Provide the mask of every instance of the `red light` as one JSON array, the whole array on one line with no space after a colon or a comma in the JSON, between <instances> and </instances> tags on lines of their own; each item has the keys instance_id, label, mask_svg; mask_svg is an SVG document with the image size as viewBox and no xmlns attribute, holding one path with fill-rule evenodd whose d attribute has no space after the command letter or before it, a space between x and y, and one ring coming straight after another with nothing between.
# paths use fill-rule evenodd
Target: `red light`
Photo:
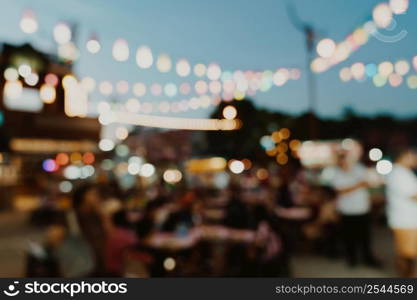
<instances>
[{"instance_id":1,"label":"red light","mask_svg":"<svg viewBox=\"0 0 417 300\"><path fill-rule=\"evenodd\" d=\"M68 154L64 153L58 153L56 156L56 161L58 165L65 165L69 163L69 158Z\"/></svg>"},{"instance_id":2,"label":"red light","mask_svg":"<svg viewBox=\"0 0 417 300\"><path fill-rule=\"evenodd\" d=\"M45 76L45 83L46 83L50 85L55 86L58 84L58 78L55 74L49 73Z\"/></svg>"},{"instance_id":3,"label":"red light","mask_svg":"<svg viewBox=\"0 0 417 300\"><path fill-rule=\"evenodd\" d=\"M90 152L86 152L83 156L83 161L85 164L89 164L90 165L94 163L95 159L95 158L94 154Z\"/></svg>"}]
</instances>

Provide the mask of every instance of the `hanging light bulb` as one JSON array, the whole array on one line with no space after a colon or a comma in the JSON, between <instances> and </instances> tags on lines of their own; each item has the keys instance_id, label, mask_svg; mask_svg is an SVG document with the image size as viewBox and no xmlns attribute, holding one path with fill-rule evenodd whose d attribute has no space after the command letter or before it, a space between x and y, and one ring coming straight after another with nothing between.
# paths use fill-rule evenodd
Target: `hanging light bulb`
<instances>
[{"instance_id":1,"label":"hanging light bulb","mask_svg":"<svg viewBox=\"0 0 417 300\"><path fill-rule=\"evenodd\" d=\"M150 48L146 46L142 46L137 49L136 58L137 65L141 68L146 69L147 69L151 67L153 63L153 57L152 52Z\"/></svg>"},{"instance_id":2,"label":"hanging light bulb","mask_svg":"<svg viewBox=\"0 0 417 300\"><path fill-rule=\"evenodd\" d=\"M43 84L41 87L39 92L40 96L41 99L44 103L49 104L54 102L56 98L56 91L54 86L47 84Z\"/></svg>"},{"instance_id":3,"label":"hanging light bulb","mask_svg":"<svg viewBox=\"0 0 417 300\"><path fill-rule=\"evenodd\" d=\"M73 42L68 42L68 43L60 45L58 48L58 56L64 59L69 61L73 61L77 60L79 56L79 52L76 46Z\"/></svg>"},{"instance_id":4,"label":"hanging light bulb","mask_svg":"<svg viewBox=\"0 0 417 300\"><path fill-rule=\"evenodd\" d=\"M17 80L13 81L6 81L6 82L4 86L4 92L3 92L6 97L10 99L18 99L21 95L23 90L23 86L21 81Z\"/></svg>"},{"instance_id":5,"label":"hanging light bulb","mask_svg":"<svg viewBox=\"0 0 417 300\"><path fill-rule=\"evenodd\" d=\"M157 67L160 72L165 73L170 71L172 66L172 64L171 60L169 56L165 54L161 54L158 58L157 63Z\"/></svg>"},{"instance_id":6,"label":"hanging light bulb","mask_svg":"<svg viewBox=\"0 0 417 300\"><path fill-rule=\"evenodd\" d=\"M316 49L319 56L324 57L322 58L327 58L331 57L334 53L336 49L336 45L334 41L331 39L325 38L327 39L322 39L318 44Z\"/></svg>"},{"instance_id":7,"label":"hanging light bulb","mask_svg":"<svg viewBox=\"0 0 417 300\"><path fill-rule=\"evenodd\" d=\"M222 73L221 69L219 65L215 63L211 63L207 68L207 77L211 80L217 80L221 77Z\"/></svg>"},{"instance_id":8,"label":"hanging light bulb","mask_svg":"<svg viewBox=\"0 0 417 300\"><path fill-rule=\"evenodd\" d=\"M57 43L61 45L66 44L70 42L72 37L72 33L70 27L65 23L59 23L54 27L53 34L54 38Z\"/></svg>"},{"instance_id":9,"label":"hanging light bulb","mask_svg":"<svg viewBox=\"0 0 417 300\"><path fill-rule=\"evenodd\" d=\"M176 70L177 74L181 77L185 77L189 75L191 70L191 68L189 62L185 59L181 59L177 62L176 66Z\"/></svg>"},{"instance_id":10,"label":"hanging light bulb","mask_svg":"<svg viewBox=\"0 0 417 300\"><path fill-rule=\"evenodd\" d=\"M373 11L373 18L374 22L378 27L382 28L386 28L392 23L393 17L393 13L389 4L385 3L381 3L376 6Z\"/></svg>"},{"instance_id":11,"label":"hanging light bulb","mask_svg":"<svg viewBox=\"0 0 417 300\"><path fill-rule=\"evenodd\" d=\"M404 14L408 10L409 4L409 0L390 0L389 3L390 7L394 14Z\"/></svg>"},{"instance_id":12,"label":"hanging light bulb","mask_svg":"<svg viewBox=\"0 0 417 300\"><path fill-rule=\"evenodd\" d=\"M118 39L114 42L112 50L113 58L117 61L122 62L128 60L129 56L129 47L127 41L123 39Z\"/></svg>"},{"instance_id":13,"label":"hanging light bulb","mask_svg":"<svg viewBox=\"0 0 417 300\"><path fill-rule=\"evenodd\" d=\"M20 27L23 32L28 34L32 34L36 32L38 29L38 23L34 14L33 11L29 10L25 10L22 15L22 17L20 21Z\"/></svg>"},{"instance_id":14,"label":"hanging light bulb","mask_svg":"<svg viewBox=\"0 0 417 300\"><path fill-rule=\"evenodd\" d=\"M101 49L101 46L96 36L94 35L87 41L86 46L87 50L91 53L94 54L98 53Z\"/></svg>"}]
</instances>

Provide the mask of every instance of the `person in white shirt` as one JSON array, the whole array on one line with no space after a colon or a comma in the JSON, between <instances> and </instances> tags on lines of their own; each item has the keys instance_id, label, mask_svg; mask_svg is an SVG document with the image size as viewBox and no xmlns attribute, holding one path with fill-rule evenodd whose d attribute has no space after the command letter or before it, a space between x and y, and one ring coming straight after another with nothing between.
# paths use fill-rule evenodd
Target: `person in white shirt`
<instances>
[{"instance_id":1,"label":"person in white shirt","mask_svg":"<svg viewBox=\"0 0 417 300\"><path fill-rule=\"evenodd\" d=\"M335 168L331 184L337 193L336 208L341 216L341 231L345 248L347 263L351 266L355 266L358 262L358 256L360 255L364 263L374 267L378 267L379 263L375 258L371 249L371 215L370 217L371 206L370 197L368 191L367 172L366 168L357 161L352 159L347 152L343 152L338 155L337 167Z\"/></svg>"},{"instance_id":2,"label":"person in white shirt","mask_svg":"<svg viewBox=\"0 0 417 300\"><path fill-rule=\"evenodd\" d=\"M415 274L415 261L417 257L417 176L413 173L412 169L417 168L417 152L411 149L407 149L399 152L392 171L387 177L386 188L388 202L387 209L388 224L393 231L397 258L397 268L400 275L404 277L413 277Z\"/></svg>"}]
</instances>

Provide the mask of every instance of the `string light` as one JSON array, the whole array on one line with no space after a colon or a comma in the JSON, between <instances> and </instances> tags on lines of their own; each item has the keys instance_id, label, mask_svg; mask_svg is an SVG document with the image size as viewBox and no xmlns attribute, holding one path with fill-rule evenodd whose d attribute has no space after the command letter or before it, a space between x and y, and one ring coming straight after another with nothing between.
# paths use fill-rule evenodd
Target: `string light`
<instances>
[{"instance_id":1,"label":"string light","mask_svg":"<svg viewBox=\"0 0 417 300\"><path fill-rule=\"evenodd\" d=\"M167 169L163 174L163 178L167 183L174 184L180 182L182 178L182 174L179 170L175 169Z\"/></svg>"},{"instance_id":2,"label":"string light","mask_svg":"<svg viewBox=\"0 0 417 300\"><path fill-rule=\"evenodd\" d=\"M148 163L146 163L142 165L139 172L139 175L143 177L149 177L153 176L155 172L155 168L152 164Z\"/></svg>"},{"instance_id":3,"label":"string light","mask_svg":"<svg viewBox=\"0 0 417 300\"><path fill-rule=\"evenodd\" d=\"M54 37L57 43L60 44L59 53L62 58L72 61L78 58L79 52L74 43L71 43L72 33L70 28L66 23L60 22L54 28ZM210 80L215 82L210 84L210 89L213 94L217 94L221 93L220 83L216 81L224 75L219 65L215 63L210 64L207 68L204 64L199 63L194 66L193 71L197 77L207 76ZM123 39L117 39L113 44L112 54L116 61L126 61L129 57L129 47L127 41ZM153 63L153 59L151 49L146 46L138 47L137 56L137 63L142 68L150 68ZM189 63L186 59L182 59L177 62L176 67L178 75L182 77L190 75L191 67ZM167 54L161 54L157 63L157 67L160 72L168 72L171 68L171 60ZM101 50L101 45L95 35L94 35L86 42L86 47L89 52L94 54ZM238 91L234 93L237 98L243 98L247 88L242 89L238 87ZM298 80L300 74L299 69L292 73L291 79ZM186 84L179 90L183 94L188 94L189 90ZM249 90L249 94L253 96L253 90ZM158 92L153 93L158 95L161 93L158 87ZM238 84L245 84L243 81ZM200 86L204 85L202 82ZM262 90L268 90L268 88Z\"/></svg>"},{"instance_id":4,"label":"string light","mask_svg":"<svg viewBox=\"0 0 417 300\"><path fill-rule=\"evenodd\" d=\"M20 76L24 77L24 78L28 76L32 73L32 69L30 65L26 64L21 64L18 68L18 72Z\"/></svg>"},{"instance_id":5,"label":"string light","mask_svg":"<svg viewBox=\"0 0 417 300\"><path fill-rule=\"evenodd\" d=\"M205 65L200 63L195 65L193 70L195 75L195 76L199 77L203 77L206 73L206 69L207 69Z\"/></svg>"},{"instance_id":6,"label":"string light","mask_svg":"<svg viewBox=\"0 0 417 300\"><path fill-rule=\"evenodd\" d=\"M202 80L200 80L195 83L195 90L197 94L202 95L208 92L208 86L206 82Z\"/></svg>"},{"instance_id":7,"label":"string light","mask_svg":"<svg viewBox=\"0 0 417 300\"><path fill-rule=\"evenodd\" d=\"M136 62L139 67L143 69L147 69L151 67L153 63L153 56L150 48L146 46L142 46L137 49L136 56Z\"/></svg>"},{"instance_id":8,"label":"string light","mask_svg":"<svg viewBox=\"0 0 417 300\"><path fill-rule=\"evenodd\" d=\"M140 109L140 102L135 98L129 98L125 105L128 112L134 113L138 113Z\"/></svg>"},{"instance_id":9,"label":"string light","mask_svg":"<svg viewBox=\"0 0 417 300\"><path fill-rule=\"evenodd\" d=\"M38 74L34 73L32 73L27 76L26 76L24 80L26 81L24 82L30 86L34 86L38 83L39 79L39 78Z\"/></svg>"},{"instance_id":10,"label":"string light","mask_svg":"<svg viewBox=\"0 0 417 300\"><path fill-rule=\"evenodd\" d=\"M157 67L160 72L165 73L169 72L170 71L172 67L172 63L170 58L169 56L165 54L161 54L158 58L157 63Z\"/></svg>"},{"instance_id":11,"label":"string light","mask_svg":"<svg viewBox=\"0 0 417 300\"><path fill-rule=\"evenodd\" d=\"M108 81L104 81L99 84L99 90L101 94L105 95L109 96L108 95L112 94L113 88L112 83Z\"/></svg>"},{"instance_id":12,"label":"string light","mask_svg":"<svg viewBox=\"0 0 417 300\"><path fill-rule=\"evenodd\" d=\"M148 114L155 110L164 113L175 113L189 110L190 109L207 108L211 105L216 106L222 101L220 95L224 87L225 92L222 96L226 102L234 98L240 100L244 98L246 93L239 90L248 90L251 95L255 95L258 86L256 84L260 78L271 78L275 73L282 77L282 82L278 84L283 84L285 80L291 79L291 73L299 73L298 69L289 69L281 68L275 72L247 72L237 71L233 74L227 70L221 79L226 79L223 83L217 80L208 82L201 80L197 81L195 85L195 92L200 96L176 101L164 101L157 103L146 102L140 103L136 98L129 98L124 105L125 109L129 112L136 113L140 112ZM189 94L191 91L191 85L187 82L183 82L178 86L173 83L169 83L162 86L158 83L155 83L150 86L151 94L158 97L163 91L167 97L174 97L178 92L182 94ZM115 89L121 96L129 92L129 83L124 80L119 80L114 85L109 81L103 81L98 84L98 91L105 96L110 96ZM55 100L53 94L54 93L50 86L56 86L58 82L58 78L54 73L49 73L45 76L44 80L47 85L42 88L42 97L46 103L51 103ZM96 80L88 76L82 79L79 84L83 91L84 97L93 92L96 86ZM147 91L147 86L141 82L137 82L132 84L132 93L138 97L143 97ZM10 68L5 71L4 76L10 78L14 78L18 77L17 70ZM100 116L99 121L103 124L108 124L113 119L107 114ZM30 65L24 64L20 66L20 72L24 75L31 70ZM105 103L108 111L110 109L109 105L104 102L100 102L98 106L99 114L103 113L101 108ZM70 86L68 82L76 81L73 75L65 78L66 86ZM299 74L294 78L299 80ZM212 95L205 94L209 91Z\"/></svg>"},{"instance_id":13,"label":"string light","mask_svg":"<svg viewBox=\"0 0 417 300\"><path fill-rule=\"evenodd\" d=\"M38 31L38 23L34 14L33 11L29 10L25 10L22 15L22 17L19 24L22 31L27 34L32 34Z\"/></svg>"},{"instance_id":14,"label":"string light","mask_svg":"<svg viewBox=\"0 0 417 300\"><path fill-rule=\"evenodd\" d=\"M237 111L235 107L230 105L227 106L223 108L222 114L225 119L231 120L235 119L237 115Z\"/></svg>"},{"instance_id":15,"label":"string light","mask_svg":"<svg viewBox=\"0 0 417 300\"><path fill-rule=\"evenodd\" d=\"M394 73L389 75L388 80L391 86L393 87L397 87L401 85L403 81L403 77L401 75Z\"/></svg>"},{"instance_id":16,"label":"string light","mask_svg":"<svg viewBox=\"0 0 417 300\"><path fill-rule=\"evenodd\" d=\"M144 102L141 108L142 112L149 113L156 109L163 113L172 112L172 113L184 111L191 109L205 108L211 105L215 106L219 104L221 100L220 93L224 90L222 96L225 101L229 101L233 99L240 100L244 98L247 93L240 90L247 91L252 96L256 94L257 87L252 85L258 81L257 76L253 75L250 77L250 81L240 72L235 74L234 79L228 79L223 84L219 81L212 81L208 83L202 80L197 81L195 85L195 91L200 97L193 97L188 100L187 99L171 102L163 101L159 103L153 104L149 102ZM159 83L155 83L150 86L150 91L152 95L159 96L164 92L167 97L174 97L178 92L182 94L188 94L191 90L191 85L187 82L182 82L179 87L173 83L168 83L163 86ZM290 70L282 68L273 73L268 71L268 78L274 75L270 74L279 74L281 82L276 84L281 85L287 82L291 77L291 72L297 71L294 69ZM132 93L138 97L142 97L146 94L147 86L143 83L139 82L133 84ZM112 82L105 81L99 84L99 90L101 94L108 96L113 92ZM129 82L122 80L116 83L116 91L124 95L127 91ZM126 107L129 112L139 112L138 100L129 101L129 104L134 104L129 108ZM86 90L91 93L91 89L85 87ZM92 78L86 77L86 79L94 81ZM84 78L81 82L84 87ZM211 93L211 96L205 93ZM234 80L238 80L236 84Z\"/></svg>"},{"instance_id":17,"label":"string light","mask_svg":"<svg viewBox=\"0 0 417 300\"><path fill-rule=\"evenodd\" d=\"M76 46L73 42L69 42L58 46L58 56L63 59L69 61L73 61L77 60L79 56L79 52L77 47Z\"/></svg>"},{"instance_id":18,"label":"string light","mask_svg":"<svg viewBox=\"0 0 417 300\"><path fill-rule=\"evenodd\" d=\"M365 72L365 66L363 63L357 62L359 63L354 63L351 67L351 73L354 79L355 78L356 80L360 80L364 78Z\"/></svg>"},{"instance_id":19,"label":"string light","mask_svg":"<svg viewBox=\"0 0 417 300\"><path fill-rule=\"evenodd\" d=\"M410 76L409 76L407 80L407 84L410 89L417 89L417 75L412 75Z\"/></svg>"},{"instance_id":20,"label":"string light","mask_svg":"<svg viewBox=\"0 0 417 300\"><path fill-rule=\"evenodd\" d=\"M115 146L114 142L112 140L108 139L104 139L100 140L98 145L100 150L107 152L113 150Z\"/></svg>"},{"instance_id":21,"label":"string light","mask_svg":"<svg viewBox=\"0 0 417 300\"><path fill-rule=\"evenodd\" d=\"M376 166L376 170L379 174L383 175L387 175L391 172L393 168L393 164L388 160L385 160L385 159L377 162Z\"/></svg>"},{"instance_id":22,"label":"string light","mask_svg":"<svg viewBox=\"0 0 417 300\"><path fill-rule=\"evenodd\" d=\"M162 86L160 84L156 83L155 83L153 84L152 84L150 88L151 92L152 95L157 96L161 95L162 91Z\"/></svg>"},{"instance_id":23,"label":"string light","mask_svg":"<svg viewBox=\"0 0 417 300\"><path fill-rule=\"evenodd\" d=\"M238 174L242 173L245 169L244 163L242 161L238 160L231 160L229 163L229 169L232 173L237 174Z\"/></svg>"},{"instance_id":24,"label":"string light","mask_svg":"<svg viewBox=\"0 0 417 300\"><path fill-rule=\"evenodd\" d=\"M125 112L113 112L115 118L114 122L119 123L151 127L172 129L195 130L221 130L226 131L239 129L241 126L241 120L213 119L205 119L183 118L168 117L140 114L136 114Z\"/></svg>"},{"instance_id":25,"label":"string light","mask_svg":"<svg viewBox=\"0 0 417 300\"><path fill-rule=\"evenodd\" d=\"M70 42L72 37L72 33L70 27L65 23L59 23L54 27L53 34L54 38L57 43L61 45L65 44Z\"/></svg>"},{"instance_id":26,"label":"string light","mask_svg":"<svg viewBox=\"0 0 417 300\"><path fill-rule=\"evenodd\" d=\"M88 98L87 94L75 77L71 75L67 75L62 79L62 83L64 88L64 109L67 116L72 117L84 117L87 115L88 107Z\"/></svg>"},{"instance_id":27,"label":"string light","mask_svg":"<svg viewBox=\"0 0 417 300\"><path fill-rule=\"evenodd\" d=\"M273 81L276 86L283 86L289 79L290 73L287 69L283 68L279 68L275 73L272 78Z\"/></svg>"},{"instance_id":28,"label":"string light","mask_svg":"<svg viewBox=\"0 0 417 300\"><path fill-rule=\"evenodd\" d=\"M169 83L165 85L164 90L165 95L169 97L174 97L177 93L177 88L175 84L173 83Z\"/></svg>"},{"instance_id":29,"label":"string light","mask_svg":"<svg viewBox=\"0 0 417 300\"><path fill-rule=\"evenodd\" d=\"M384 61L378 64L372 63L365 65L362 63L355 63L350 67L345 67L340 70L339 75L342 82L348 82L353 78L359 81L363 81L367 78L371 78L376 87L380 87L385 86L388 82L393 87L397 87L401 86L403 82L407 82L408 87L411 89L415 89L414 77L417 75L409 75L406 81L405 76L410 73L412 65L414 68L416 61L417 63L416 57L413 57L410 62L404 59L396 61L395 63L388 61ZM364 66L364 72L362 71Z\"/></svg>"},{"instance_id":30,"label":"string light","mask_svg":"<svg viewBox=\"0 0 417 300\"><path fill-rule=\"evenodd\" d=\"M40 88L39 92L41 100L45 103L48 104L50 104L54 102L56 98L56 91L54 86L47 84L43 84Z\"/></svg>"},{"instance_id":31,"label":"string light","mask_svg":"<svg viewBox=\"0 0 417 300\"><path fill-rule=\"evenodd\" d=\"M69 162L69 158L68 154L64 153L58 153L56 156L55 160L57 163L57 164L62 166L68 164Z\"/></svg>"},{"instance_id":32,"label":"string light","mask_svg":"<svg viewBox=\"0 0 417 300\"><path fill-rule=\"evenodd\" d=\"M141 97L145 95L147 89L145 84L138 82L140 83L135 83L133 86L133 94L138 97Z\"/></svg>"},{"instance_id":33,"label":"string light","mask_svg":"<svg viewBox=\"0 0 417 300\"><path fill-rule=\"evenodd\" d=\"M81 81L81 85L86 92L91 93L94 91L96 85L96 81L91 77L84 77Z\"/></svg>"},{"instance_id":34,"label":"string light","mask_svg":"<svg viewBox=\"0 0 417 300\"><path fill-rule=\"evenodd\" d=\"M383 28L387 28L392 22L393 18L393 13L389 4L385 3L379 3L373 10L373 15L372 13L374 23L379 27Z\"/></svg>"},{"instance_id":35,"label":"string light","mask_svg":"<svg viewBox=\"0 0 417 300\"><path fill-rule=\"evenodd\" d=\"M129 51L129 47L127 41L123 39L117 39L114 43L113 45L112 52L113 57L116 61L123 62L128 60L130 52Z\"/></svg>"},{"instance_id":36,"label":"string light","mask_svg":"<svg viewBox=\"0 0 417 300\"><path fill-rule=\"evenodd\" d=\"M379 74L376 74L373 78L373 82L376 87L381 87L385 85L387 81L387 78Z\"/></svg>"},{"instance_id":37,"label":"string light","mask_svg":"<svg viewBox=\"0 0 417 300\"><path fill-rule=\"evenodd\" d=\"M124 94L128 93L129 89L129 83L126 81L125 80L121 80L116 83L116 91L120 94Z\"/></svg>"},{"instance_id":38,"label":"string light","mask_svg":"<svg viewBox=\"0 0 417 300\"><path fill-rule=\"evenodd\" d=\"M402 76L406 75L410 70L410 65L407 61L403 60L399 60L401 61L396 62L394 68L396 73Z\"/></svg>"},{"instance_id":39,"label":"string light","mask_svg":"<svg viewBox=\"0 0 417 300\"><path fill-rule=\"evenodd\" d=\"M16 99L20 98L23 90L23 86L21 81L20 80L17 80L13 81L6 81L3 92L6 98L7 97L9 99Z\"/></svg>"},{"instance_id":40,"label":"string light","mask_svg":"<svg viewBox=\"0 0 417 300\"><path fill-rule=\"evenodd\" d=\"M392 63L388 61L386 61L379 64L378 69L379 74L385 77L388 77L394 71L394 67Z\"/></svg>"},{"instance_id":41,"label":"string light","mask_svg":"<svg viewBox=\"0 0 417 300\"><path fill-rule=\"evenodd\" d=\"M53 159L47 159L43 161L42 166L44 170L44 171L49 172L53 172L57 170L58 168L57 164L56 163Z\"/></svg>"},{"instance_id":42,"label":"string light","mask_svg":"<svg viewBox=\"0 0 417 300\"><path fill-rule=\"evenodd\" d=\"M215 95L220 94L222 89L222 85L220 81L211 81L209 84L209 89L211 93Z\"/></svg>"},{"instance_id":43,"label":"string light","mask_svg":"<svg viewBox=\"0 0 417 300\"><path fill-rule=\"evenodd\" d=\"M208 83L203 81L196 83L196 91L202 96L199 98L194 98L193 105L189 105L185 100L175 102L170 105L172 111L180 111L190 106L199 107L208 107L211 102L218 104L219 98L212 98L204 94L209 90L212 94L217 95L221 94L223 85L221 81L223 74L220 65L212 63L207 67L202 64L195 65L193 70L196 76L201 77L205 75L212 81ZM94 79L88 79L78 82L75 78L71 79L67 78L66 83L63 82L66 97L66 113L71 116L85 116L85 110L87 99L87 93L91 93L95 87L95 83ZM71 28L65 23L58 23L54 28L53 33L55 41L59 44L59 52L60 56L68 60L75 60L78 56L78 50L71 41L72 37ZM129 47L127 41L118 38L113 45L112 53L115 61L126 61L129 57ZM140 68L150 68L153 63L152 51L148 47L144 46L137 49L137 62ZM247 80L239 80L235 85L235 91L230 91L229 96L238 99L243 99L247 92L253 96L255 89L249 89L250 82ZM56 96L55 85L45 81L46 84L41 86L44 103L53 102ZM189 63L186 59L181 59L176 66L177 72L181 77L185 77L189 75L191 71L191 67ZM101 49L101 45L94 36L87 41L86 46L87 50L91 53L98 53ZM99 88L104 95L110 95L113 89L113 85L107 81L99 85ZM172 97L176 95L178 88L173 84L166 84L164 90L166 95ZM170 58L166 54L165 59L165 66L157 66L160 72L168 72L171 67ZM218 120L216 130L230 130L227 120ZM123 94L128 92L128 84L119 84L115 85L118 93ZM27 83L36 85L39 78L35 80L36 74L29 72ZM280 80L277 80L279 86L285 83L288 76L283 73L279 73ZM181 87L180 92L186 94L190 92L189 84L184 83ZM162 89L161 85L153 85L153 90L155 95L161 94ZM143 110L152 111L152 105L146 102ZM80 108L76 110L75 105L68 105L73 102L80 104ZM162 107L165 112L170 103L165 103ZM139 93L137 88L135 95L144 94L143 90ZM77 97L82 100L75 101ZM234 126L238 123L235 119ZM257 86L252 83L252 87ZM293 74L298 74L299 79L299 72Z\"/></svg>"},{"instance_id":44,"label":"string light","mask_svg":"<svg viewBox=\"0 0 417 300\"><path fill-rule=\"evenodd\" d=\"M346 67L345 67L341 69L339 73L339 78L340 76L341 81L346 82L350 81L352 78L352 74L350 68Z\"/></svg>"},{"instance_id":45,"label":"string light","mask_svg":"<svg viewBox=\"0 0 417 300\"><path fill-rule=\"evenodd\" d=\"M14 68L8 67L4 72L4 78L9 81L13 81L18 80L19 76L19 75L18 71Z\"/></svg>"},{"instance_id":46,"label":"string light","mask_svg":"<svg viewBox=\"0 0 417 300\"><path fill-rule=\"evenodd\" d=\"M190 74L191 68L189 62L185 59L181 59L177 62L176 66L176 70L177 74L181 77L186 77Z\"/></svg>"},{"instance_id":47,"label":"string light","mask_svg":"<svg viewBox=\"0 0 417 300\"><path fill-rule=\"evenodd\" d=\"M87 42L86 45L87 50L91 53L94 54L98 53L101 49L101 46L96 36L93 35Z\"/></svg>"},{"instance_id":48,"label":"string light","mask_svg":"<svg viewBox=\"0 0 417 300\"><path fill-rule=\"evenodd\" d=\"M47 84L51 85L56 87L58 85L59 81L58 76L52 73L48 73L45 77L44 79Z\"/></svg>"},{"instance_id":49,"label":"string light","mask_svg":"<svg viewBox=\"0 0 417 300\"><path fill-rule=\"evenodd\" d=\"M222 72L220 66L217 64L213 63L209 65L207 69L207 75L208 79L213 80L211 81L215 81L221 78Z\"/></svg>"},{"instance_id":50,"label":"string light","mask_svg":"<svg viewBox=\"0 0 417 300\"><path fill-rule=\"evenodd\" d=\"M75 180L81 177L81 170L79 167L72 165L70 165L64 169L63 174L65 178L71 180Z\"/></svg>"},{"instance_id":51,"label":"string light","mask_svg":"<svg viewBox=\"0 0 417 300\"><path fill-rule=\"evenodd\" d=\"M60 56L67 60L73 61L78 58L79 52L74 43L70 43L72 38L72 31L68 24L61 22L54 26L53 34L55 41L63 47L59 47ZM223 77L222 67L216 63L211 63L207 68L204 64L198 63L192 68L188 60L184 59L180 59L176 65L176 71L180 77L187 77L193 68L194 74L198 77L202 77L206 75L212 81L216 81ZM113 43L112 54L116 61L127 61L130 55L129 46L127 41L123 39L118 39ZM137 63L140 67L145 69L150 68L153 64L152 50L146 46L142 46L138 48L136 57ZM38 24L32 11L25 11L21 20L21 26L25 32L36 32ZM158 59L157 68L161 73L169 72L172 66L170 57L166 54L162 54ZM92 35L85 45L88 51L93 54L98 53L102 46L95 35ZM292 73L291 79L295 80L299 79L300 71ZM239 95L241 95L244 90L240 90ZM212 85L217 88L216 84Z\"/></svg>"},{"instance_id":52,"label":"string light","mask_svg":"<svg viewBox=\"0 0 417 300\"><path fill-rule=\"evenodd\" d=\"M390 0L389 4L391 9L394 14L403 14L408 10L409 4L409 0Z\"/></svg>"},{"instance_id":53,"label":"string light","mask_svg":"<svg viewBox=\"0 0 417 300\"><path fill-rule=\"evenodd\" d=\"M327 58L331 57L334 53L336 49L336 45L334 41L332 39L326 38L327 39L322 39L318 44L316 49L319 56L324 57L322 58Z\"/></svg>"},{"instance_id":54,"label":"string light","mask_svg":"<svg viewBox=\"0 0 417 300\"><path fill-rule=\"evenodd\" d=\"M372 148L369 152L369 159L372 161L376 161L374 162L381 160L383 156L383 152L380 149L376 148Z\"/></svg>"},{"instance_id":55,"label":"string light","mask_svg":"<svg viewBox=\"0 0 417 300\"><path fill-rule=\"evenodd\" d=\"M352 53L356 51L361 47L368 42L370 35L373 35L377 31L377 27L386 28L393 22L393 13L405 13L408 8L408 1L404 0L391 0L390 4L386 3L381 3L375 6L372 13L373 20L370 20L363 24L349 35L342 41L336 44L333 52L333 44L327 39L322 40L318 45L317 50L320 51L319 56L313 60L310 67L313 72L320 73L324 72L336 65L344 61L350 57ZM334 53L331 56L330 53ZM343 78L347 78L345 75Z\"/></svg>"},{"instance_id":56,"label":"string light","mask_svg":"<svg viewBox=\"0 0 417 300\"><path fill-rule=\"evenodd\" d=\"M117 128L116 127L115 135L117 139L121 140L125 140L128 136L129 132L128 131L125 127L121 126Z\"/></svg>"}]
</instances>

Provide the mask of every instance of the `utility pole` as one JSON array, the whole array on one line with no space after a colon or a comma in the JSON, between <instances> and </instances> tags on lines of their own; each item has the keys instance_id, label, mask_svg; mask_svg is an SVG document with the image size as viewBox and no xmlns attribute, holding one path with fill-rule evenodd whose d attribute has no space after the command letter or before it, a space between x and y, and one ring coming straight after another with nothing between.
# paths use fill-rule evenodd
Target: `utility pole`
<instances>
[{"instance_id":1,"label":"utility pole","mask_svg":"<svg viewBox=\"0 0 417 300\"><path fill-rule=\"evenodd\" d=\"M313 140L318 138L318 127L316 114L315 110L317 105L317 87L315 74L311 71L311 62L313 61L315 54L315 42L317 35L315 29L311 25L300 20L293 5L287 4L287 10L289 18L295 28L299 30L305 36L306 58L307 86L307 92L309 107L308 106L309 128L309 138Z\"/></svg>"}]
</instances>

